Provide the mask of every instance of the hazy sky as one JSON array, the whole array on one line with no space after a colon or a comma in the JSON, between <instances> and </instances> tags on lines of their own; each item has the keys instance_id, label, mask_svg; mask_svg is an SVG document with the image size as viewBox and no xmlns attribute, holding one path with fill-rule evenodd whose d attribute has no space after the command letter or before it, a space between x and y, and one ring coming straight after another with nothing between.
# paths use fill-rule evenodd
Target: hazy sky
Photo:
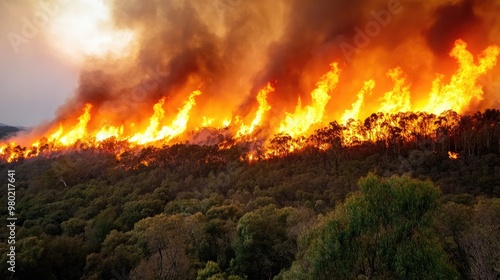
<instances>
[{"instance_id":1,"label":"hazy sky","mask_svg":"<svg viewBox=\"0 0 500 280\"><path fill-rule=\"evenodd\" d=\"M27 46L17 54L9 49L2 48L0 55L1 64L0 69L0 122L11 125L31 126L35 126L43 121L47 121L53 118L55 110L64 103L67 97L71 95L75 88L77 83L78 71L62 62L49 51L38 44L33 43Z\"/></svg>"},{"instance_id":2,"label":"hazy sky","mask_svg":"<svg viewBox=\"0 0 500 280\"><path fill-rule=\"evenodd\" d=\"M43 122L52 120L58 107L64 104L66 100L72 96L78 84L78 79L82 62L85 55L100 55L99 51L105 50L105 46L112 40L119 41L117 34L128 39L126 35L111 32L109 28L109 13L101 0L0 0L0 123L23 126L35 126Z\"/></svg>"}]
</instances>

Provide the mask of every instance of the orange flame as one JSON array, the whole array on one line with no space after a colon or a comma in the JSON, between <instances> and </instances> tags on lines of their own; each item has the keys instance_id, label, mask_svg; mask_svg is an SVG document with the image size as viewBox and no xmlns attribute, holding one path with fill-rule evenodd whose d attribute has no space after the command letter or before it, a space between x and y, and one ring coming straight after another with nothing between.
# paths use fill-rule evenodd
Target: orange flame
<instances>
[{"instance_id":1,"label":"orange flame","mask_svg":"<svg viewBox=\"0 0 500 280\"><path fill-rule=\"evenodd\" d=\"M379 112L389 113L406 112L411 111L410 96L409 86L406 84L406 80L401 69L402 68L397 67L388 71L387 76L391 78L394 82L394 88L390 91L384 94L383 100L384 100L379 109Z\"/></svg>"},{"instance_id":2,"label":"orange flame","mask_svg":"<svg viewBox=\"0 0 500 280\"><path fill-rule=\"evenodd\" d=\"M124 127L123 126L123 125L119 127L109 126L111 125L105 125L98 133L97 131L96 137L95 135L96 140L100 142L113 137L115 138L119 138L119 136L123 134Z\"/></svg>"},{"instance_id":3,"label":"orange flame","mask_svg":"<svg viewBox=\"0 0 500 280\"><path fill-rule=\"evenodd\" d=\"M132 142L136 142L139 144L144 144L160 140L162 138L159 134L158 129L163 118L164 118L165 112L163 108L165 98L161 98L153 107L154 112L149 121L149 125L143 133L137 133L128 141Z\"/></svg>"},{"instance_id":4,"label":"orange flame","mask_svg":"<svg viewBox=\"0 0 500 280\"><path fill-rule=\"evenodd\" d=\"M94 128L89 124L92 116L94 122L103 123L100 116L91 115L92 104L85 104L76 124L72 127L65 123L59 123L57 127L51 127L44 140L36 141L30 146L21 148L14 141L0 144L0 159L10 162L23 158L38 156L40 151L57 150L74 144L78 141L86 141L87 145L102 146L99 142L112 138L124 143L119 149L123 153L127 147L132 148L143 145L160 145L181 139L188 128L188 122L195 122L192 127L208 127L221 125L219 133L215 139L224 139L218 145L220 149L227 149L241 141L257 141L256 133L260 127L270 127L269 131L259 132L259 142L252 146L264 145L250 151L244 159L249 162L276 156L283 156L303 148L310 143L318 143L318 148L324 150L334 143L307 139L307 133L322 122L326 114L326 107L332 96L332 92L338 85L341 72L337 63L332 63L330 71L321 76L311 94L311 104L303 106L300 97L294 113L286 113L284 118L275 122L274 117L280 114L278 104L268 103L268 95L276 90L270 82L258 92L256 99L259 105L250 121L246 125L243 120L248 119L248 115L230 115L226 112L210 117L205 117L189 121L196 104L196 97L202 94L199 90L193 90L169 125L165 125L166 113L164 107L166 98L161 98L153 107L153 115L143 123L143 127L132 125L128 126L124 123ZM392 89L384 93L375 107L379 112L372 115L363 122L359 120L364 110L366 97L375 93L376 79L371 79L366 81L357 95L357 99L344 110L335 130L341 145L357 145L367 141L389 147L398 141L411 141L423 135L431 137L440 137L436 131L437 126L456 127L461 117L447 110L452 110L462 113L484 97L482 88L478 83L478 79L496 65L500 47L491 46L484 50L475 62L474 57L467 49L465 42L458 40L449 55L457 60L459 65L448 84L443 84L444 74L433 81L432 89L420 113L412 113L410 82L400 66L391 69L385 74L393 83ZM452 159L459 158L457 153L449 152L448 156ZM325 130L323 136L330 137L331 130ZM205 112L196 112L199 117ZM278 134L272 139L273 132Z\"/></svg>"},{"instance_id":5,"label":"orange flame","mask_svg":"<svg viewBox=\"0 0 500 280\"><path fill-rule=\"evenodd\" d=\"M197 90L191 93L188 100L180 110L174 121L173 121L171 126L164 126L159 129L160 125L165 113L163 106L165 98L160 99L158 103L154 105L154 115L150 118L150 122L145 132L136 134L128 141L142 145L162 140L169 142L173 138L184 132L186 130L186 126L189 119L189 113L196 103L194 98L199 95L201 95L201 91Z\"/></svg>"},{"instance_id":6,"label":"orange flame","mask_svg":"<svg viewBox=\"0 0 500 280\"><path fill-rule=\"evenodd\" d=\"M423 110L435 114L439 114L447 110L453 110L459 113L465 112L472 100L482 100L483 96L482 86L477 83L478 78L496 65L498 56L500 52L500 47L496 46L489 46L479 57L477 66L474 62L474 57L467 49L467 44L461 40L457 40L454 48L449 54L458 60L459 68L455 74L453 75L449 84L442 85L443 75L438 76L433 83L428 104Z\"/></svg>"},{"instance_id":7,"label":"orange flame","mask_svg":"<svg viewBox=\"0 0 500 280\"><path fill-rule=\"evenodd\" d=\"M225 128L229 127L232 121L232 119L226 119L224 120L223 120L221 128Z\"/></svg>"},{"instance_id":8,"label":"orange flame","mask_svg":"<svg viewBox=\"0 0 500 280\"><path fill-rule=\"evenodd\" d=\"M455 152L448 151L448 155L450 159L455 160L457 160L459 158L459 154Z\"/></svg>"},{"instance_id":9,"label":"orange flame","mask_svg":"<svg viewBox=\"0 0 500 280\"><path fill-rule=\"evenodd\" d=\"M209 127L213 124L214 120L214 118L211 118L203 117L202 127Z\"/></svg>"},{"instance_id":10,"label":"orange flame","mask_svg":"<svg viewBox=\"0 0 500 280\"><path fill-rule=\"evenodd\" d=\"M258 92L257 98L259 105L259 107L255 115L255 117L249 126L242 124L236 135L237 138L250 135L254 132L255 128L261 125L264 116L271 108L267 101L267 97L269 93L275 90L273 86L269 82L266 87L262 89Z\"/></svg>"},{"instance_id":11,"label":"orange flame","mask_svg":"<svg viewBox=\"0 0 500 280\"><path fill-rule=\"evenodd\" d=\"M350 118L355 120L357 119L364 101L365 94L371 94L375 86L375 81L373 80L368 80L370 81L366 81L364 85L362 90L358 92L357 96L357 100L352 104L352 108L350 109L345 110L341 118L341 122L346 125Z\"/></svg>"},{"instance_id":12,"label":"orange flame","mask_svg":"<svg viewBox=\"0 0 500 280\"><path fill-rule=\"evenodd\" d=\"M72 130L67 133L63 135L64 130L61 124L59 129L56 133L52 134L51 139L52 140L65 146L71 145L82 139L86 136L86 129L87 125L91 118L90 109L91 111L92 105L87 103L84 108L84 113L78 118L79 122Z\"/></svg>"},{"instance_id":13,"label":"orange flame","mask_svg":"<svg viewBox=\"0 0 500 280\"><path fill-rule=\"evenodd\" d=\"M337 63L331 63L331 70L322 76L316 85L317 87L311 92L312 104L303 108L300 97L294 113L292 114L287 113L285 119L280 123L279 132L282 133L286 133L293 137L301 135L307 132L311 126L322 121L324 116L326 106L331 97L330 97L329 92L335 88L339 81L340 70Z\"/></svg>"}]
</instances>

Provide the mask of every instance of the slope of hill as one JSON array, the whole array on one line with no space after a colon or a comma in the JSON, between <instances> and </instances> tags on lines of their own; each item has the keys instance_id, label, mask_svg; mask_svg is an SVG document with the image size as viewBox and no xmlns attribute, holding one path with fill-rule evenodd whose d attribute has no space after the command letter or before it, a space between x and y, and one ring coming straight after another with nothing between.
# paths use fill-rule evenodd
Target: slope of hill
<instances>
[{"instance_id":1,"label":"slope of hill","mask_svg":"<svg viewBox=\"0 0 500 280\"><path fill-rule=\"evenodd\" d=\"M335 137L335 127L317 131L315 141L333 143L327 150L311 148L259 161L246 161L240 156L249 150L243 145L235 145L228 149L209 146L179 144L114 153L115 141L104 142L102 148L76 144L72 149L41 153L37 157L19 159L9 163L0 161L0 174L9 174L8 170L15 170L10 180L15 181L16 251L16 279L117 279L117 274L124 279L155 279L164 274L173 275L170 279L366 279L495 279L499 278L500 238L497 232L500 224L500 111L488 111L463 118L456 130L440 126L438 137L423 137L417 134L412 141L367 142L345 147ZM8 279L8 254L0 255L0 279ZM0 195L0 200L8 201L14 196L6 191ZM9 252L8 242L0 242L0 250ZM288 145L286 141L275 141L278 150L287 150L279 146ZM2 227L0 236L9 236L8 227ZM0 219L7 220L8 211L0 211Z\"/></svg>"}]
</instances>

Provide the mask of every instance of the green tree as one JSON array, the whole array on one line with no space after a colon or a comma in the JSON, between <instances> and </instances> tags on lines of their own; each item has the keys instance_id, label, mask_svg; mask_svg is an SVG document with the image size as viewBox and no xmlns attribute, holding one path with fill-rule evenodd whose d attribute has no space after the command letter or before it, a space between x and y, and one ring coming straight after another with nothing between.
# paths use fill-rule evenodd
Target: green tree
<instances>
[{"instance_id":1,"label":"green tree","mask_svg":"<svg viewBox=\"0 0 500 280\"><path fill-rule=\"evenodd\" d=\"M92 253L87 256L83 279L87 280L100 279L110 279L114 278L113 271L117 271L122 270L126 273L138 265L141 260L145 257L146 249L141 237L139 234L133 231L125 232L121 232L113 229L106 237L102 243L100 252Z\"/></svg>"},{"instance_id":2,"label":"green tree","mask_svg":"<svg viewBox=\"0 0 500 280\"><path fill-rule=\"evenodd\" d=\"M469 201L465 200L466 196L453 196L453 200L461 203L449 202L443 206L439 220L438 227L444 246L464 278L471 279L498 279L500 276L500 237L498 233L498 226L500 223L500 199L496 198L480 198L476 200L476 204L472 205Z\"/></svg>"},{"instance_id":3,"label":"green tree","mask_svg":"<svg viewBox=\"0 0 500 280\"><path fill-rule=\"evenodd\" d=\"M197 274L196 280L205 280L213 278L216 278L213 276L222 277L221 279L224 279L222 272L219 266L216 262L210 261L208 261L205 267L205 268L198 270L198 276Z\"/></svg>"},{"instance_id":4,"label":"green tree","mask_svg":"<svg viewBox=\"0 0 500 280\"><path fill-rule=\"evenodd\" d=\"M117 214L115 210L110 206L103 211L98 214L93 220L86 224L85 229L85 236L87 241L91 242L94 246L98 246L104 240L106 236L114 227L114 222L116 218Z\"/></svg>"},{"instance_id":5,"label":"green tree","mask_svg":"<svg viewBox=\"0 0 500 280\"><path fill-rule=\"evenodd\" d=\"M233 267L239 274L244 275L249 279L269 279L278 273L282 268L290 266L293 260L292 248L295 247L295 241L287 235L287 218L293 210L290 208L277 209L275 205L269 205L246 214L239 220L237 227L237 236L234 248L236 256L233 262Z\"/></svg>"},{"instance_id":6,"label":"green tree","mask_svg":"<svg viewBox=\"0 0 500 280\"><path fill-rule=\"evenodd\" d=\"M135 279L193 279L197 276L193 265L198 262L197 255L197 249L203 247L204 239L204 235L202 226L205 218L201 213L191 215L183 214L171 215L161 214L141 220L135 226L134 231L142 236L147 245L150 255L141 261L138 266L131 271L131 277Z\"/></svg>"},{"instance_id":7,"label":"green tree","mask_svg":"<svg viewBox=\"0 0 500 280\"><path fill-rule=\"evenodd\" d=\"M303 258L299 259L290 270L280 274L281 279L354 279L360 277L371 279L454 279L458 277L456 272L448 262L447 257L439 242L433 227L434 215L438 205L439 192L432 183L415 180L408 177L392 177L386 180L371 174L359 181L360 192L353 195L331 213L322 225L305 239L309 246Z\"/></svg>"}]
</instances>

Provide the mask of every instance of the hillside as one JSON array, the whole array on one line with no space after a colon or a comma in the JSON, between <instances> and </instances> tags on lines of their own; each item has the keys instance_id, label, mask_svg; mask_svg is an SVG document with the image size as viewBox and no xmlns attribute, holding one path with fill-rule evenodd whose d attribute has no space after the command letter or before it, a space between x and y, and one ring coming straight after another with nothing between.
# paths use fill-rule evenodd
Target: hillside
<instances>
[{"instance_id":1,"label":"hillside","mask_svg":"<svg viewBox=\"0 0 500 280\"><path fill-rule=\"evenodd\" d=\"M0 13L10 48L0 48L5 70L0 79L1 104L0 143L0 199L4 202L0 212L0 279L99 280L422 280L500 280L500 0L390 1L304 0L251 1L238 0L102 1L75 1L3 1ZM41 123L35 127L14 126L20 124Z\"/></svg>"},{"instance_id":2,"label":"hillside","mask_svg":"<svg viewBox=\"0 0 500 280\"><path fill-rule=\"evenodd\" d=\"M19 218L16 240L18 279L48 278L63 279L111 279L124 274L134 279L152 279L159 273L168 273L165 279L270 279L301 279L313 273L315 279L327 279L325 272L338 278L364 277L374 273L384 278L412 278L425 272L411 274L411 267L435 263L434 268L425 271L430 278L493 279L498 276L500 241L496 230L500 224L500 146L496 137L500 124L498 111L487 111L467 119L450 139L417 138L415 143L400 143L398 147L366 143L354 146L332 146L326 151L312 147L265 160L247 162L241 156L249 151L243 143L224 150L217 147L182 144L124 152L117 156L112 146L120 143L108 142L106 148L80 146L70 150L0 164L0 174L15 169L16 185L16 212ZM341 246L322 251L341 239L361 247L355 252ZM367 258L377 256L367 271L363 260L355 259L358 254ZM387 238L387 247L378 247L373 238ZM444 144L454 148L457 156L452 158ZM405 247L411 255L399 255L398 250ZM5 253L1 259L3 274L7 260ZM392 267L394 255L399 258L398 267ZM278 136L275 145L287 143ZM4 191L1 199L8 201ZM410 259L413 254L421 259Z\"/></svg>"}]
</instances>

